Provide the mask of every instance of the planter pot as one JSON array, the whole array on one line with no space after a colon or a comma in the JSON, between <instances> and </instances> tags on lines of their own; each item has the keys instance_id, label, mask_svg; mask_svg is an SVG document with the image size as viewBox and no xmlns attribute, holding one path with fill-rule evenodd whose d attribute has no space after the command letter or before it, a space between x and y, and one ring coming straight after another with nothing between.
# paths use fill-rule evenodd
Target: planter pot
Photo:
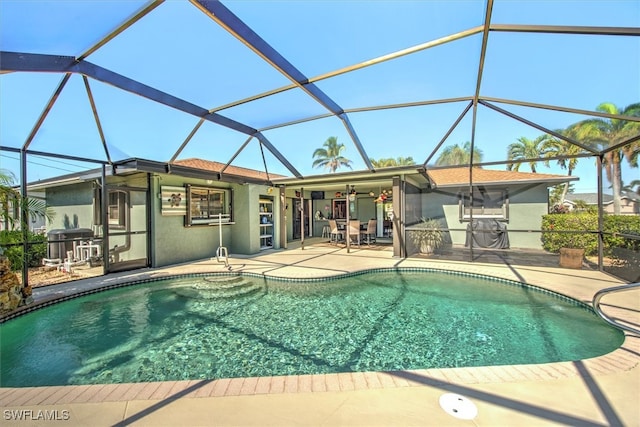
<instances>
[{"instance_id":1,"label":"planter pot","mask_svg":"<svg viewBox=\"0 0 640 427\"><path fill-rule=\"evenodd\" d=\"M561 248L560 251L560 262L559 260L560 267L567 268L577 269L581 269L584 256L584 249L570 248Z\"/></svg>"},{"instance_id":2,"label":"planter pot","mask_svg":"<svg viewBox=\"0 0 640 427\"><path fill-rule=\"evenodd\" d=\"M423 241L420 246L420 253L423 254L433 254L434 252L434 245Z\"/></svg>"}]
</instances>

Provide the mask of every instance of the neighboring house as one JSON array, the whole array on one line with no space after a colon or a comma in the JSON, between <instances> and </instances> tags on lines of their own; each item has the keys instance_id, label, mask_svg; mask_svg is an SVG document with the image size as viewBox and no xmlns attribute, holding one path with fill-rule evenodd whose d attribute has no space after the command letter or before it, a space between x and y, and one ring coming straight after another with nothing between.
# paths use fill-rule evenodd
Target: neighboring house
<instances>
[{"instance_id":1,"label":"neighboring house","mask_svg":"<svg viewBox=\"0 0 640 427\"><path fill-rule=\"evenodd\" d=\"M18 206L10 201L9 202L6 210L3 214L3 221L0 221L0 230L21 230L21 222L18 220L20 215ZM29 228L32 232L39 233L43 232L46 228L46 218L39 216L31 216L28 222ZM45 196L44 192L29 192L29 198L43 200L45 200ZM14 188L18 193L20 189L18 186Z\"/></svg>"},{"instance_id":2,"label":"neighboring house","mask_svg":"<svg viewBox=\"0 0 640 427\"><path fill-rule=\"evenodd\" d=\"M578 201L582 201L588 206L598 207L598 193L569 193L562 204L570 211L574 210ZM620 214L636 215L640 214L640 196L632 193L626 193L621 196ZM613 196L609 194L603 194L602 197L603 208L604 212L614 214Z\"/></svg>"},{"instance_id":3,"label":"neighboring house","mask_svg":"<svg viewBox=\"0 0 640 427\"><path fill-rule=\"evenodd\" d=\"M452 244L464 244L469 218L491 218L506 224L509 230L527 232L510 234L512 248L541 248L539 230L542 216L548 212L548 187L579 178L565 176L479 169L473 169L473 197L469 197L469 170L465 168L443 168L426 170L413 166L382 168L373 173L366 171L337 173L299 178L291 178L199 159L186 159L169 164L139 159L130 159L111 166L29 184L29 191L44 191L48 205L55 213L54 223L48 225L50 256L61 257L81 244L100 252L107 272L146 267L157 267L215 257L217 248L224 245L233 254L254 254L265 249L285 248L288 242L307 236L321 236L329 218L345 220L347 216L363 221L378 219L378 236L391 239L395 256L404 257L414 252L406 246L405 230L424 217L440 218L448 230Z\"/></svg>"}]
</instances>

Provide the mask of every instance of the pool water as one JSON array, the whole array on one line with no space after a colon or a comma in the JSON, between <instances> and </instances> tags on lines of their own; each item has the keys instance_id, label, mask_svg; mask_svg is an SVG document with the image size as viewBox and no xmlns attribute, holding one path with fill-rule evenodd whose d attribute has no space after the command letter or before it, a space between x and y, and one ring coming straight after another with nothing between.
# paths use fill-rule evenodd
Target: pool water
<instances>
[{"instance_id":1,"label":"pool water","mask_svg":"<svg viewBox=\"0 0 640 427\"><path fill-rule=\"evenodd\" d=\"M0 386L28 386L159 381L364 371L374 371L542 363L584 359L608 353L622 345L624 335L575 302L531 288L491 280L444 273L392 271L369 273L329 281L296 283L249 277L192 277L149 282L94 294L40 309L0 325Z\"/></svg>"}]
</instances>

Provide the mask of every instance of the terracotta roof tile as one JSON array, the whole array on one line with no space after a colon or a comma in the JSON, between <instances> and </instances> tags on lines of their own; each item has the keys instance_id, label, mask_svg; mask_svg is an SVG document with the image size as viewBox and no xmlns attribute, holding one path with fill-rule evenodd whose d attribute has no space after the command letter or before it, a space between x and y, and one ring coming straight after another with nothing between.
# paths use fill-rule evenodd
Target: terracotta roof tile
<instances>
[{"instance_id":1,"label":"terracotta roof tile","mask_svg":"<svg viewBox=\"0 0 640 427\"><path fill-rule=\"evenodd\" d=\"M190 158L188 159L178 160L173 163L182 166L219 173L224 168L225 164L218 162L194 158ZM230 165L226 168L224 173L249 178L267 180L267 174L262 171ZM269 178L280 178L285 176L269 173Z\"/></svg>"},{"instance_id":2,"label":"terracotta roof tile","mask_svg":"<svg viewBox=\"0 0 640 427\"><path fill-rule=\"evenodd\" d=\"M567 175L561 175L521 172L511 171L474 168L472 176L474 184L484 184L506 182L524 182L539 181L565 179L571 179ZM437 186L468 185L470 177L469 169L461 167L459 168L454 168L432 169L426 171Z\"/></svg>"}]
</instances>

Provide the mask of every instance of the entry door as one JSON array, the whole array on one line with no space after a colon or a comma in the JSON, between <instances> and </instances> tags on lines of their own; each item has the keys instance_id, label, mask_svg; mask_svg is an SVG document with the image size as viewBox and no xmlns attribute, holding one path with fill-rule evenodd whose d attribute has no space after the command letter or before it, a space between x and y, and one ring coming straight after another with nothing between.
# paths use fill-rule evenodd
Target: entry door
<instances>
[{"instance_id":1,"label":"entry door","mask_svg":"<svg viewBox=\"0 0 640 427\"><path fill-rule=\"evenodd\" d=\"M148 190L139 188L131 187L108 186L107 193L107 219L106 234L108 251L107 271L112 272L149 267L148 246Z\"/></svg>"},{"instance_id":2,"label":"entry door","mask_svg":"<svg viewBox=\"0 0 640 427\"><path fill-rule=\"evenodd\" d=\"M309 203L301 203L300 199L296 198L293 203L294 209L293 216L294 214L293 223L293 239L301 239L301 221L300 212L301 206L304 206L303 214L304 222L305 236L309 236L311 235L309 231L310 225L310 208Z\"/></svg>"}]
</instances>

